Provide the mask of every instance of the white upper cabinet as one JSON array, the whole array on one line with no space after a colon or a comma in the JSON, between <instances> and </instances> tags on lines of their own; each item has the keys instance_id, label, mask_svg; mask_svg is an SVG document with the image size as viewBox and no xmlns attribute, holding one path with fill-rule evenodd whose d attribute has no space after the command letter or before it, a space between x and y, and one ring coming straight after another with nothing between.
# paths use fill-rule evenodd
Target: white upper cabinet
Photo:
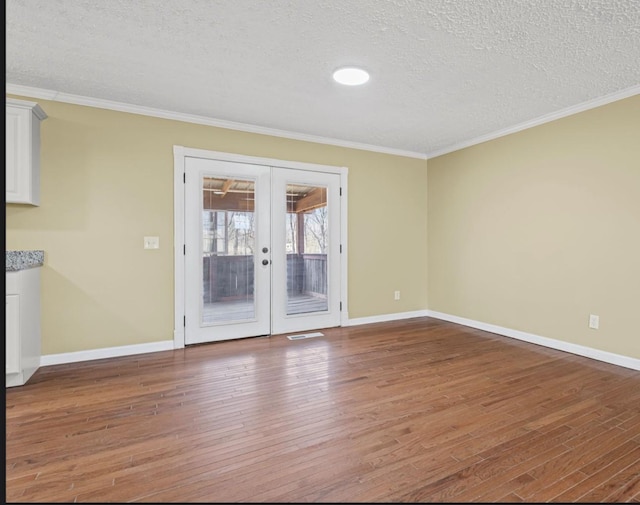
<instances>
[{"instance_id":1,"label":"white upper cabinet","mask_svg":"<svg viewBox=\"0 0 640 505\"><path fill-rule=\"evenodd\" d=\"M40 201L40 123L48 116L37 103L7 98L6 105L6 203L15 203L39 205Z\"/></svg>"}]
</instances>

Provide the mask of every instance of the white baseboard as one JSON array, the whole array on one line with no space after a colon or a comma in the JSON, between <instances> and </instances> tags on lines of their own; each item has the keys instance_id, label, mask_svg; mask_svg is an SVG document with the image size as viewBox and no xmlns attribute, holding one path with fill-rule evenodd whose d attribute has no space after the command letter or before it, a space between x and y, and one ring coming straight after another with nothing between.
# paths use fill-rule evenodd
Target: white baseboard
<instances>
[{"instance_id":1,"label":"white baseboard","mask_svg":"<svg viewBox=\"0 0 640 505\"><path fill-rule=\"evenodd\" d=\"M584 346L511 329L439 312L430 310L427 310L427 316L494 333L550 348L594 359L616 365L636 370L640 370L640 359L608 352Z\"/></svg>"},{"instance_id":2,"label":"white baseboard","mask_svg":"<svg viewBox=\"0 0 640 505\"><path fill-rule=\"evenodd\" d=\"M383 322L399 320L411 318L424 317L429 315L427 310L420 310L418 311L396 313L374 316L350 319L346 322L345 326L351 326Z\"/></svg>"},{"instance_id":3,"label":"white baseboard","mask_svg":"<svg viewBox=\"0 0 640 505\"><path fill-rule=\"evenodd\" d=\"M57 354L43 355L40 360L40 366L45 366L101 359L139 354L184 348L184 331L181 329L174 331L174 339L171 341L163 341L146 344L140 344L125 346ZM400 313L354 319L350 320L347 318L343 326L352 326L354 325L388 321L418 317L423 317L427 315L427 311L421 311Z\"/></svg>"},{"instance_id":4,"label":"white baseboard","mask_svg":"<svg viewBox=\"0 0 640 505\"><path fill-rule=\"evenodd\" d=\"M631 369L640 371L640 359L613 353L532 334L431 310L420 310L416 311L349 319L344 326L352 326L421 317L431 317L478 329L554 349L590 358ZM158 342L67 353L43 355L40 360L40 366L45 366L124 356L170 350L175 350L174 341L169 340Z\"/></svg>"},{"instance_id":5,"label":"white baseboard","mask_svg":"<svg viewBox=\"0 0 640 505\"><path fill-rule=\"evenodd\" d=\"M46 366L69 363L133 355L170 350L174 350L174 342L170 340L158 342L98 349L66 353L45 355L41 356L40 362L40 366Z\"/></svg>"}]
</instances>

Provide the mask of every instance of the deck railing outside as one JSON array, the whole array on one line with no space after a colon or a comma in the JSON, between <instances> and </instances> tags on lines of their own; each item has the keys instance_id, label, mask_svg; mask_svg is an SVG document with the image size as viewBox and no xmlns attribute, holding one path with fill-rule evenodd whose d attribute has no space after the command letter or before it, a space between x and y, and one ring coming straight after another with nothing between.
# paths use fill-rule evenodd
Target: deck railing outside
<instances>
[{"instance_id":1,"label":"deck railing outside","mask_svg":"<svg viewBox=\"0 0 640 505\"><path fill-rule=\"evenodd\" d=\"M205 256L203 258L203 273L204 303L210 303L222 300L228 300L245 298L253 294L254 266L253 256L249 255L220 256L216 255ZM289 297L301 294L326 297L327 292L327 254L287 254L287 286Z\"/></svg>"}]
</instances>

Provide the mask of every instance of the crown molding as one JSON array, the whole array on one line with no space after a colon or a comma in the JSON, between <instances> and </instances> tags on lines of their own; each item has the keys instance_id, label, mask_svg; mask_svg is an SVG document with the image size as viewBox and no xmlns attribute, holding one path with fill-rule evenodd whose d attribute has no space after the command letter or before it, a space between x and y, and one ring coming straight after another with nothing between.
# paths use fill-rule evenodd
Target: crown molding
<instances>
[{"instance_id":1,"label":"crown molding","mask_svg":"<svg viewBox=\"0 0 640 505\"><path fill-rule=\"evenodd\" d=\"M187 114L118 102L64 93L56 91L6 83L6 93L16 95L111 110L160 118L258 134L328 145L375 152L392 155L427 160L427 154L361 143L270 128L195 115Z\"/></svg>"},{"instance_id":2,"label":"crown molding","mask_svg":"<svg viewBox=\"0 0 640 505\"><path fill-rule=\"evenodd\" d=\"M508 135L582 112L626 98L640 94L640 84L629 88L566 108L510 127L426 153L415 152L306 134L235 122L202 116L186 114L124 103L64 93L57 91L6 83L6 93L16 95L118 111L233 130L334 146L426 160Z\"/></svg>"},{"instance_id":3,"label":"crown molding","mask_svg":"<svg viewBox=\"0 0 640 505\"><path fill-rule=\"evenodd\" d=\"M481 136L440 149L427 153L427 159L433 158L475 145L533 127L582 112L629 97L640 94L640 85L636 85L629 88L595 99L578 104L516 125Z\"/></svg>"}]
</instances>

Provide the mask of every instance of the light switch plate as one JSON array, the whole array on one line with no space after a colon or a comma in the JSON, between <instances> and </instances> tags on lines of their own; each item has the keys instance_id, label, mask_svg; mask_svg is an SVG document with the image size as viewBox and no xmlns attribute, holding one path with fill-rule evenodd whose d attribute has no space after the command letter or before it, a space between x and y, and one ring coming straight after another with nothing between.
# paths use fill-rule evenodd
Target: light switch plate
<instances>
[{"instance_id":1,"label":"light switch plate","mask_svg":"<svg viewBox=\"0 0 640 505\"><path fill-rule=\"evenodd\" d=\"M144 248L147 249L159 249L159 237L155 236L145 236L144 239Z\"/></svg>"}]
</instances>

